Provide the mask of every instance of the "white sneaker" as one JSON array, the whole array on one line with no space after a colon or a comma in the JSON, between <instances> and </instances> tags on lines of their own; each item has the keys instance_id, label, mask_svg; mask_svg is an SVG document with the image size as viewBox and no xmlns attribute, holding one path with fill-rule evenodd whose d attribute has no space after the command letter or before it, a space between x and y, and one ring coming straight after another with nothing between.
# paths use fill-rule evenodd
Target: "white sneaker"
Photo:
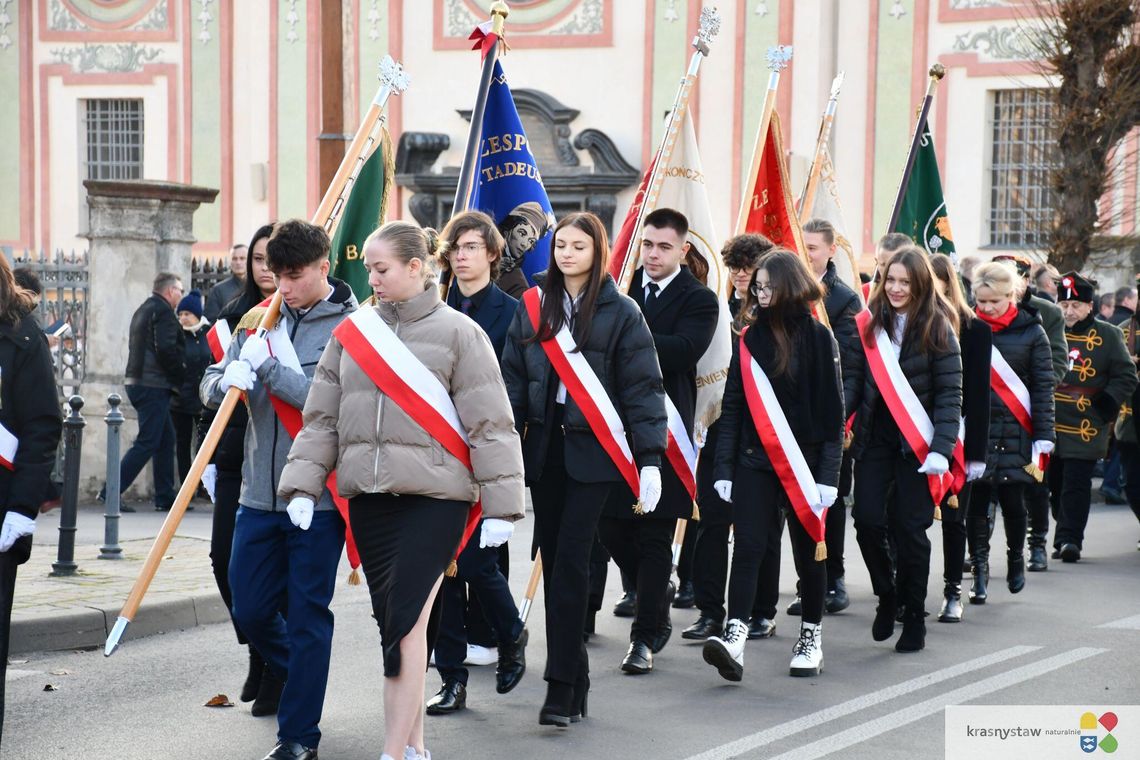
<instances>
[{"instance_id":1,"label":"white sneaker","mask_svg":"<svg viewBox=\"0 0 1140 760\"><path fill-rule=\"evenodd\" d=\"M477 645L467 644L467 652L464 664L475 666L481 666L497 664L498 660L498 649L484 647Z\"/></svg>"},{"instance_id":2,"label":"white sneaker","mask_svg":"<svg viewBox=\"0 0 1140 760\"><path fill-rule=\"evenodd\" d=\"M412 746L408 745L405 749L403 760L431 760L431 755L429 751L425 749L422 755L418 753ZM384 755L381 760L390 756Z\"/></svg>"},{"instance_id":3,"label":"white sneaker","mask_svg":"<svg viewBox=\"0 0 1140 760\"><path fill-rule=\"evenodd\" d=\"M822 672L823 665L822 642L822 625L818 624L801 623L800 637L793 647L793 657L790 664L790 676L816 676Z\"/></svg>"},{"instance_id":4,"label":"white sneaker","mask_svg":"<svg viewBox=\"0 0 1140 760\"><path fill-rule=\"evenodd\" d=\"M724 637L711 637L705 641L702 654L705 662L716 667L720 675L727 680L738 682L742 680L744 653L744 647L747 640L748 626L742 619L732 619L727 622Z\"/></svg>"}]
</instances>

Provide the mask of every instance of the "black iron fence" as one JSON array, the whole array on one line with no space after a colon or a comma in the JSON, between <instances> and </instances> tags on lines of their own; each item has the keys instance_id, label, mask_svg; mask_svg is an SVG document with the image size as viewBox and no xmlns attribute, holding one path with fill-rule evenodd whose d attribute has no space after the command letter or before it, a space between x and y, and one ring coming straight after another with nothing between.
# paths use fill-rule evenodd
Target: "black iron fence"
<instances>
[{"instance_id":1,"label":"black iron fence","mask_svg":"<svg viewBox=\"0 0 1140 760\"><path fill-rule=\"evenodd\" d=\"M231 276L228 263L229 255L209 258L195 256L192 261L191 272L191 289L197 289L205 296L217 284Z\"/></svg>"}]
</instances>

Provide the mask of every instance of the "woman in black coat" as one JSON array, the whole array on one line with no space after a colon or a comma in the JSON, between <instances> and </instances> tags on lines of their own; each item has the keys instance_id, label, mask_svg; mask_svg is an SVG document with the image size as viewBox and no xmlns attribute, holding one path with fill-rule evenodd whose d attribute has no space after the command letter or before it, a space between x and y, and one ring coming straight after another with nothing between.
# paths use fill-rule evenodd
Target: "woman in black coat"
<instances>
[{"instance_id":1,"label":"woman in black coat","mask_svg":"<svg viewBox=\"0 0 1140 760\"><path fill-rule=\"evenodd\" d=\"M50 477L62 428L53 367L47 341L34 316L36 301L34 294L17 286L6 257L0 254L0 512L3 516L0 532L0 731L2 735L5 672L7 667L13 597L18 566L29 559L36 518L51 489Z\"/></svg>"},{"instance_id":2,"label":"woman in black coat","mask_svg":"<svg viewBox=\"0 0 1140 760\"><path fill-rule=\"evenodd\" d=\"M566 327L573 350L583 356L621 419L636 468L640 470L640 507L652 512L660 496L660 462L666 447L666 417L663 384L653 338L635 301L621 294L607 272L608 244L604 226L593 213L574 213L560 220L555 230L549 267L541 287L537 331L524 298L510 326L501 367L522 441L526 477L534 504L536 542L543 561L547 630L547 697L540 713L540 724L565 726L584 713L589 685L588 658L583 640L588 594L588 566L595 533L608 493L625 479L590 427L585 414L551 365L543 345Z\"/></svg>"},{"instance_id":3,"label":"woman in black coat","mask_svg":"<svg viewBox=\"0 0 1140 760\"><path fill-rule=\"evenodd\" d=\"M1040 477L1039 456L1051 454L1055 443L1053 376L1050 344L1036 311L1018 303L1020 281L1010 267L994 262L981 265L975 272L972 284L978 317L993 329L993 348L1027 391L1029 406L1029 427L1024 426L999 392L996 382L990 394L991 418L985 476L973 484L968 505L968 526L974 546L972 603L981 604L986 601L989 575L989 504L995 494L1001 507L1007 542L1007 585L1011 593L1019 593L1025 586L1025 566L1024 551L1027 523L1025 490Z\"/></svg>"},{"instance_id":4,"label":"woman in black coat","mask_svg":"<svg viewBox=\"0 0 1140 760\"><path fill-rule=\"evenodd\" d=\"M857 539L879 601L871 633L876 642L892 637L897 610L904 608L903 631L896 643L896 651L907 652L922 650L925 643L925 602L930 560L930 543L925 533L932 523L935 507L926 476L948 473L961 421L962 389L962 364L957 332L957 316L936 290L935 277L925 252L910 245L890 255L882 284L872 292L867 320L859 325L863 351L862 361L851 362L851 399L857 410L851 453L855 461L855 503L853 514ZM880 330L889 342L885 350L894 352L904 376L933 426L928 455L920 462L899 428L909 420L894 418L871 372L866 354L875 346ZM893 531L897 554L893 575L887 542L887 530ZM893 499L893 509L887 510L887 498Z\"/></svg>"},{"instance_id":5,"label":"woman in black coat","mask_svg":"<svg viewBox=\"0 0 1140 760\"><path fill-rule=\"evenodd\" d=\"M940 292L952 306L959 319L959 333L963 370L963 389L962 414L964 421L964 450L967 483L956 497L950 496L943 500L941 525L944 565L944 595L938 618L939 622L957 623L962 619L961 587L967 540L966 507L974 483L984 472L990 429L990 367L992 347L992 333L990 327L983 319L979 319L968 305L961 288L961 281L948 255L936 254L931 257L931 264L936 276Z\"/></svg>"},{"instance_id":6,"label":"woman in black coat","mask_svg":"<svg viewBox=\"0 0 1140 760\"><path fill-rule=\"evenodd\" d=\"M703 656L727 680L738 681L742 679L744 646L748 635L748 622L757 590L757 576L770 536L781 531L781 514L788 511L787 522L800 584L802 615L800 636L794 648L790 671L793 676L817 675L822 669L821 625L826 587L826 568L813 539L792 506L792 498L771 459L777 448L769 449L754 420L762 410L755 408L745 389L753 380L755 363L771 385L782 414L815 484L804 495L813 514L806 519L818 521L820 512L831 506L837 498L844 428L844 406L838 347L829 329L812 317L810 307L824 296L820 285L798 256L779 247L761 259L740 314L744 327L727 376L714 469L714 487L721 499L731 503L735 536L728 600L728 620L724 637L711 637L705 642ZM770 419L780 412L766 411Z\"/></svg>"},{"instance_id":7,"label":"woman in black coat","mask_svg":"<svg viewBox=\"0 0 1140 760\"><path fill-rule=\"evenodd\" d=\"M203 303L201 293L195 289L181 299L176 310L185 338L183 346L184 377L178 393L172 398L170 410L175 430L177 464L180 482L185 480L191 465L194 434L203 408L198 391L205 370L213 361L207 335L210 324L203 315Z\"/></svg>"}]
</instances>

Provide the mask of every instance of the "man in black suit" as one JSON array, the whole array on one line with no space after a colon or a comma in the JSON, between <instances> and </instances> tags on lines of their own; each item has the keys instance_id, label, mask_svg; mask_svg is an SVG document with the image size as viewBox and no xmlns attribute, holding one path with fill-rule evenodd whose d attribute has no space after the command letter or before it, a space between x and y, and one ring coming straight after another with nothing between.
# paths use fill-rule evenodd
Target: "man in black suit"
<instances>
[{"instance_id":1,"label":"man in black suit","mask_svg":"<svg viewBox=\"0 0 1140 760\"><path fill-rule=\"evenodd\" d=\"M696 365L713 340L720 309L717 296L681 265L689 248L687 218L673 209L657 209L644 219L640 252L642 266L634 274L629 293L641 308L654 339L666 392L676 409L691 440L696 406ZM671 544L677 519L691 519L694 503L677 473L668 464L662 467L662 497L655 511L645 516L636 516L631 507L637 500L626 488L614 489L598 528L601 540L619 567L637 582L637 610L631 629L631 644L621 667L625 673L639 674L651 672L653 655L666 645L672 630L668 609L674 590L669 579L672 567Z\"/></svg>"},{"instance_id":2,"label":"man in black suit","mask_svg":"<svg viewBox=\"0 0 1140 760\"><path fill-rule=\"evenodd\" d=\"M444 578L440 593L441 616L435 649L435 664L443 682L440 691L428 701L426 710L428 715L442 715L465 709L468 672L464 666L469 641L486 636L498 647L496 690L504 695L516 686L525 672L525 648L527 635L507 583L506 544L498 548L480 546L472 540L458 558L456 578ZM471 318L487 333L497 356L501 358L508 328L519 303L491 281L497 276L505 241L488 215L468 210L452 218L441 235L441 258L446 263L445 280L453 278L446 300L447 304ZM488 621L491 629L489 635L478 632ZM472 592L468 604L467 589Z\"/></svg>"}]
</instances>

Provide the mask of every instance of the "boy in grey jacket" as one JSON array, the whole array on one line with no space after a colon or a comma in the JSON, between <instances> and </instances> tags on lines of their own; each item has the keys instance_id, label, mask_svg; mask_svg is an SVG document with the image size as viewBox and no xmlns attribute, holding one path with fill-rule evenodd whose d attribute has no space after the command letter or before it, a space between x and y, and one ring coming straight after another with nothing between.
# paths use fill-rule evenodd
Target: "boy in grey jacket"
<instances>
[{"instance_id":1,"label":"boy in grey jacket","mask_svg":"<svg viewBox=\"0 0 1140 760\"><path fill-rule=\"evenodd\" d=\"M264 339L253 334L265 309L258 307L241 319L225 359L207 369L200 389L203 403L216 409L232 386L245 392L249 408L240 507L236 517L230 573L234 619L266 662L272 673L285 682L278 710L278 743L264 760L316 760L320 735L319 724L326 689L334 618L329 609L346 529L326 488L311 514L291 514L275 494L318 361L335 327L358 306L347 284L328 277L330 242L323 229L297 219L277 224L267 246L268 267L275 273L283 300L278 327ZM279 611L288 609L288 621Z\"/></svg>"}]
</instances>

